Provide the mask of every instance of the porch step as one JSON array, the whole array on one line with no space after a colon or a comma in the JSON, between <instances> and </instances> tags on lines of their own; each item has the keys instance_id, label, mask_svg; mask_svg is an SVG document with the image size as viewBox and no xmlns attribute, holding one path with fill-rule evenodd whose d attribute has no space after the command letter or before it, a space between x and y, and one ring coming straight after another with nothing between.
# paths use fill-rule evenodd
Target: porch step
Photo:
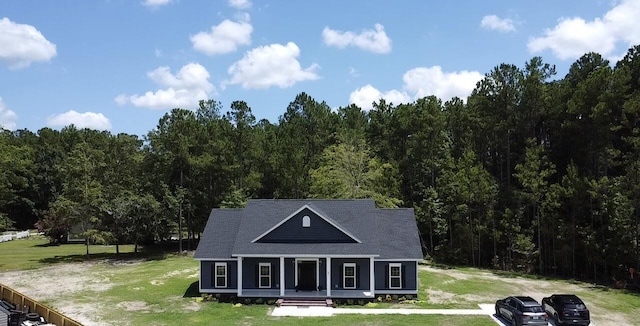
<instances>
[{"instance_id":1,"label":"porch step","mask_svg":"<svg viewBox=\"0 0 640 326\"><path fill-rule=\"evenodd\" d=\"M331 299L306 298L305 298L281 298L276 301L276 306L280 307L281 306L297 306L308 307L312 306L327 307L332 307L333 303Z\"/></svg>"}]
</instances>

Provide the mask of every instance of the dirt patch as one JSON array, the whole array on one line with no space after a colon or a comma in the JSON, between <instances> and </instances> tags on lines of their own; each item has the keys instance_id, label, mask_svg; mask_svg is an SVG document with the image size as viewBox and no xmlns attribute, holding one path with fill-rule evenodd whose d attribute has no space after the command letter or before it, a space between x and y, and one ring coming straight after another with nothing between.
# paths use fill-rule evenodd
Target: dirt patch
<instances>
[{"instance_id":1,"label":"dirt patch","mask_svg":"<svg viewBox=\"0 0 640 326\"><path fill-rule=\"evenodd\" d=\"M71 263L69 264L57 265L33 270L8 272L0 274L0 281L5 284L23 293L40 300L48 300L58 298L66 294L84 291L90 291L101 292L110 289L113 285L108 277L101 276L97 278L92 270L96 264L94 263Z\"/></svg>"},{"instance_id":2,"label":"dirt patch","mask_svg":"<svg viewBox=\"0 0 640 326\"><path fill-rule=\"evenodd\" d=\"M99 295L95 296L91 295L85 297L81 293L101 292L111 289L115 285L111 278L116 275L118 269L125 268L146 262L143 260L129 261L113 260L106 260L92 262L59 264L32 270L16 271L0 273L0 283L7 285L24 294L49 305L63 314L80 322L85 325L100 326L115 325L115 321L105 321L101 316L104 312L106 304L98 299ZM143 301L127 301L118 303L116 307L122 311L149 313L159 312L158 308L154 307ZM198 268L190 268L172 271L164 274L149 282L154 286L162 286L167 279L181 275L197 275ZM181 296L173 296L166 299L173 301L185 311L200 311L201 305L193 301L185 302L180 302ZM144 291L145 287L134 287L132 291Z\"/></svg>"},{"instance_id":3,"label":"dirt patch","mask_svg":"<svg viewBox=\"0 0 640 326\"><path fill-rule=\"evenodd\" d=\"M117 308L118 307L126 311L149 311L149 307L146 302L140 301L130 301L126 302L122 302L117 304Z\"/></svg>"},{"instance_id":4,"label":"dirt patch","mask_svg":"<svg viewBox=\"0 0 640 326\"><path fill-rule=\"evenodd\" d=\"M451 285L459 280L479 279L505 283L509 284L513 291L512 295L524 295L529 296L541 302L543 298L554 293L574 293L579 295L591 291L588 284L582 283L574 284L558 280L538 280L519 277L507 277L494 274L490 272L478 271L471 273L456 270L435 268L427 266L420 266L420 269L433 273L438 273L454 278L444 282ZM621 314L617 314L603 307L605 302L596 298L590 297L586 299L582 297L585 301L590 311L593 324L600 326L608 326L631 325L633 324ZM435 304L452 304L468 302L477 302L494 303L498 298L495 296L483 296L475 294L459 295L439 290L430 289L426 289L427 298L428 302Z\"/></svg>"}]
</instances>

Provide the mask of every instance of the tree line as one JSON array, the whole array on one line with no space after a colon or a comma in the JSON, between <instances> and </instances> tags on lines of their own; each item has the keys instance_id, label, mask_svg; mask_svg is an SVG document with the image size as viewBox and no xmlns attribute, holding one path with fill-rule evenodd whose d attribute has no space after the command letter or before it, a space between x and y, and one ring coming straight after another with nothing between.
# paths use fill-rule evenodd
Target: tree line
<instances>
[{"instance_id":1,"label":"tree line","mask_svg":"<svg viewBox=\"0 0 640 326\"><path fill-rule=\"evenodd\" d=\"M156 127L143 137L75 128L5 131L0 132L0 229L38 227L54 240L62 240L72 227L83 237L95 242L140 244L177 235L187 237L187 249L193 249L212 207L241 207L248 198L374 198L379 207L414 207L425 256L443 263L485 267L600 281L608 280L632 267L640 269L640 46L634 46L614 65L596 53L587 53L573 63L564 78L557 78L554 66L535 56L521 67L501 63L484 76L467 99L453 98L447 101L431 96L398 106L381 99L367 112L353 104L336 110L304 93L298 94L275 123L256 119L246 101L234 101L226 111L217 100L202 100L197 110L174 109L160 119Z\"/></svg>"}]
</instances>

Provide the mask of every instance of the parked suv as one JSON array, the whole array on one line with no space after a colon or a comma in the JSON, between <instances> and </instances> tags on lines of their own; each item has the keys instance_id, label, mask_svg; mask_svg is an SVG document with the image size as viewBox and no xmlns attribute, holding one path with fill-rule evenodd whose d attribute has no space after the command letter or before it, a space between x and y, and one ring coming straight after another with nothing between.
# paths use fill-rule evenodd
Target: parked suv
<instances>
[{"instance_id":1,"label":"parked suv","mask_svg":"<svg viewBox=\"0 0 640 326\"><path fill-rule=\"evenodd\" d=\"M555 320L558 325L590 325L590 313L583 301L575 295L569 294L554 294L549 297L545 297L542 301L543 309Z\"/></svg>"},{"instance_id":2,"label":"parked suv","mask_svg":"<svg viewBox=\"0 0 640 326\"><path fill-rule=\"evenodd\" d=\"M512 326L531 325L548 325L548 317L540 304L533 298L526 296L511 296L504 299L497 300L495 305L496 315L505 318L510 321Z\"/></svg>"}]
</instances>

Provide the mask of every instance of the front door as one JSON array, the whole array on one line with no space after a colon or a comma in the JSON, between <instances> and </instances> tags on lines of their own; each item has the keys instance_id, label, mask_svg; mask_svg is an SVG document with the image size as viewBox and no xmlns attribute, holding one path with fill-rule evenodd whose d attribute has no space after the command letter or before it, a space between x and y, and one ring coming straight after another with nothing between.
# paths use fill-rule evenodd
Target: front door
<instances>
[{"instance_id":1,"label":"front door","mask_svg":"<svg viewBox=\"0 0 640 326\"><path fill-rule=\"evenodd\" d=\"M316 261L298 261L298 290L309 291L316 291Z\"/></svg>"}]
</instances>

